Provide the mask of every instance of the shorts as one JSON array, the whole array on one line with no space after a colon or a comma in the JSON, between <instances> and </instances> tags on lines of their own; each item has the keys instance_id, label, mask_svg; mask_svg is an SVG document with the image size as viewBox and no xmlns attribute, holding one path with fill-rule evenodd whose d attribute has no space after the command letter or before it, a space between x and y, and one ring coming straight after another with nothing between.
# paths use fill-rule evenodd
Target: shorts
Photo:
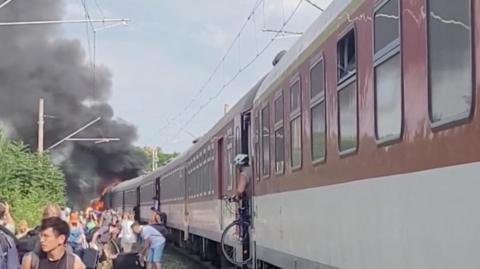
<instances>
[{"instance_id":1,"label":"shorts","mask_svg":"<svg viewBox=\"0 0 480 269\"><path fill-rule=\"evenodd\" d=\"M162 243L161 245L154 247L150 248L148 251L146 258L146 262L153 263L157 263L161 262L165 245L165 243Z\"/></svg>"}]
</instances>

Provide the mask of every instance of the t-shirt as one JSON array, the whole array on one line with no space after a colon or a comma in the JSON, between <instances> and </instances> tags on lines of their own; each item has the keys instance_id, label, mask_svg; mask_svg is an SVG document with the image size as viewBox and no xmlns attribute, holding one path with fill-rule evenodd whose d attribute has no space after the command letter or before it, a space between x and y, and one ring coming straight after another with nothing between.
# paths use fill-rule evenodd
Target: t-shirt
<instances>
[{"instance_id":1,"label":"t-shirt","mask_svg":"<svg viewBox=\"0 0 480 269\"><path fill-rule=\"evenodd\" d=\"M136 237L132 230L131 226L133 223L133 221L127 220L123 220L121 225L122 227L122 229L120 235L122 242L129 243L135 243L136 241Z\"/></svg>"},{"instance_id":2,"label":"t-shirt","mask_svg":"<svg viewBox=\"0 0 480 269\"><path fill-rule=\"evenodd\" d=\"M66 259L67 255L65 251L65 254L59 260L55 261L50 261L46 255L46 254L43 253L39 255L39 260L38 269L70 269L72 268L67 268L67 263Z\"/></svg>"},{"instance_id":3,"label":"t-shirt","mask_svg":"<svg viewBox=\"0 0 480 269\"><path fill-rule=\"evenodd\" d=\"M113 216L109 214L103 214L102 217L102 226L109 226L113 219Z\"/></svg>"},{"instance_id":4,"label":"t-shirt","mask_svg":"<svg viewBox=\"0 0 480 269\"><path fill-rule=\"evenodd\" d=\"M143 228L141 234L142 238L145 240L149 239L151 243L150 248L152 248L165 244L165 239L161 233L154 228L150 226L143 226Z\"/></svg>"}]
</instances>

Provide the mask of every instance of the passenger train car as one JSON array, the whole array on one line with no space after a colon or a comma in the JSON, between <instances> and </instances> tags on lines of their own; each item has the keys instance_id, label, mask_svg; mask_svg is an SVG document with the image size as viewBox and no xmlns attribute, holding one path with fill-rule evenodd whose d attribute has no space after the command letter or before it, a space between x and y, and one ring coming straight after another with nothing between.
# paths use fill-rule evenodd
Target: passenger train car
<instances>
[{"instance_id":1,"label":"passenger train car","mask_svg":"<svg viewBox=\"0 0 480 269\"><path fill-rule=\"evenodd\" d=\"M480 61L480 0L334 0L272 70L223 118L187 152L152 175L120 184L110 192L111 200L133 187L138 190L149 181L157 185L157 202L162 210L168 213L168 225L179 235L178 240L208 259L214 259L222 228L235 217L226 211L220 196L233 193L237 176L231 162L236 153L249 153L254 173L251 184L254 189L253 202L252 239L256 268L357 268L372 269L395 268L480 268L478 250L480 218L476 213L480 198L480 142L480 107L480 71L476 67Z\"/></svg>"}]
</instances>

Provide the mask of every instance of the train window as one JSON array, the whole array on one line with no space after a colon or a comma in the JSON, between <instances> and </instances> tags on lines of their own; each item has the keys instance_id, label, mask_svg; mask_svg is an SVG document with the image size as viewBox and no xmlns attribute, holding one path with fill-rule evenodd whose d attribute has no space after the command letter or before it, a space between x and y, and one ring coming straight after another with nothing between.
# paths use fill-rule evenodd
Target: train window
<instances>
[{"instance_id":1,"label":"train window","mask_svg":"<svg viewBox=\"0 0 480 269\"><path fill-rule=\"evenodd\" d=\"M471 0L458 0L454 1L448 0L428 0L428 44L430 106L429 109L431 120L436 127L445 123L468 118L472 108L473 95L472 76L472 65L473 61L472 52L472 34L471 19L472 5Z\"/></svg>"},{"instance_id":2,"label":"train window","mask_svg":"<svg viewBox=\"0 0 480 269\"><path fill-rule=\"evenodd\" d=\"M260 127L258 112L255 117L255 135L254 139L255 147L255 165L254 174L256 179L259 180L260 178L260 148L259 144L260 138Z\"/></svg>"},{"instance_id":3,"label":"train window","mask_svg":"<svg viewBox=\"0 0 480 269\"><path fill-rule=\"evenodd\" d=\"M341 153L349 153L355 150L357 145L357 96L356 73L355 32L353 28L337 42L337 87L338 117L339 149Z\"/></svg>"},{"instance_id":4,"label":"train window","mask_svg":"<svg viewBox=\"0 0 480 269\"><path fill-rule=\"evenodd\" d=\"M295 169L301 167L302 159L302 150L301 141L302 137L301 110L301 93L300 80L298 79L290 88L290 150L291 154L290 155L291 167Z\"/></svg>"},{"instance_id":5,"label":"train window","mask_svg":"<svg viewBox=\"0 0 480 269\"><path fill-rule=\"evenodd\" d=\"M275 101L275 129L274 133L275 141L275 173L280 174L284 173L284 130L283 126L284 112L284 99L282 93Z\"/></svg>"},{"instance_id":6,"label":"train window","mask_svg":"<svg viewBox=\"0 0 480 269\"><path fill-rule=\"evenodd\" d=\"M399 138L401 134L402 118L402 93L400 43L400 27L399 0L389 0L381 3L376 9L374 23L374 41L375 63L374 71L375 81L375 92L376 138L381 141L388 141Z\"/></svg>"},{"instance_id":7,"label":"train window","mask_svg":"<svg viewBox=\"0 0 480 269\"><path fill-rule=\"evenodd\" d=\"M337 46L337 77L338 83L340 83L347 79L351 76L356 73L356 61L355 38L355 34L353 29L338 41Z\"/></svg>"},{"instance_id":8,"label":"train window","mask_svg":"<svg viewBox=\"0 0 480 269\"><path fill-rule=\"evenodd\" d=\"M301 107L301 99L300 82L298 79L290 88L290 113L297 113L300 111Z\"/></svg>"},{"instance_id":9,"label":"train window","mask_svg":"<svg viewBox=\"0 0 480 269\"><path fill-rule=\"evenodd\" d=\"M311 155L313 162L325 159L326 147L325 148L326 141L326 124L325 107L324 84L325 86L324 77L324 63L323 60L313 66L310 71L310 93L311 99L310 103L311 115L311 135L312 139L311 150Z\"/></svg>"},{"instance_id":10,"label":"train window","mask_svg":"<svg viewBox=\"0 0 480 269\"><path fill-rule=\"evenodd\" d=\"M339 142L340 152L348 152L352 150L356 149L357 143L357 106L356 85L356 81L354 81L338 91L339 117L339 135L340 137Z\"/></svg>"},{"instance_id":11,"label":"train window","mask_svg":"<svg viewBox=\"0 0 480 269\"><path fill-rule=\"evenodd\" d=\"M270 115L269 106L267 105L266 107L262 109L261 118L262 116L262 137L261 141L262 145L262 151L263 155L262 162L262 175L265 176L269 176L270 172Z\"/></svg>"}]
</instances>

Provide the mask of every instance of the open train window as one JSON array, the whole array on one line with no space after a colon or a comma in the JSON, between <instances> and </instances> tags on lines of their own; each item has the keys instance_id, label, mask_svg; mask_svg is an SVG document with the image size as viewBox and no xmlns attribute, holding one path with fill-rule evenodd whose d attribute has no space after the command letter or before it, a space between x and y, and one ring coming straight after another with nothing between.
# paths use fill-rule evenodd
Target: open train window
<instances>
[{"instance_id":1,"label":"open train window","mask_svg":"<svg viewBox=\"0 0 480 269\"><path fill-rule=\"evenodd\" d=\"M302 129L301 98L301 87L299 78L297 78L295 82L290 87L290 154L291 168L296 169L300 168L302 164L302 144L301 146L302 139Z\"/></svg>"},{"instance_id":2,"label":"open train window","mask_svg":"<svg viewBox=\"0 0 480 269\"><path fill-rule=\"evenodd\" d=\"M347 79L351 76L356 73L356 54L355 39L355 35L354 30L352 30L349 32L338 41L337 46L337 79L340 83Z\"/></svg>"},{"instance_id":3,"label":"open train window","mask_svg":"<svg viewBox=\"0 0 480 269\"><path fill-rule=\"evenodd\" d=\"M472 4L472 0L428 0L428 53L429 69L430 119L434 127L444 126L446 124L463 120L468 119L472 111L473 97L473 93L472 70L473 66L472 45L472 27L471 22Z\"/></svg>"},{"instance_id":4,"label":"open train window","mask_svg":"<svg viewBox=\"0 0 480 269\"><path fill-rule=\"evenodd\" d=\"M325 102L325 90L324 67L324 61L320 60L311 67L310 72L310 98L311 120L311 157L313 162L319 162L325 159L326 151L326 125Z\"/></svg>"},{"instance_id":5,"label":"open train window","mask_svg":"<svg viewBox=\"0 0 480 269\"><path fill-rule=\"evenodd\" d=\"M275 146L275 174L284 174L284 165L285 161L284 154L285 149L284 148L284 101L283 94L280 94L275 100L274 106L275 114L274 134L275 142L274 140Z\"/></svg>"},{"instance_id":6,"label":"open train window","mask_svg":"<svg viewBox=\"0 0 480 269\"><path fill-rule=\"evenodd\" d=\"M261 140L262 148L262 173L263 177L268 177L270 174L270 112L268 104L265 108L263 108L261 113L262 127L261 136L262 136Z\"/></svg>"},{"instance_id":7,"label":"open train window","mask_svg":"<svg viewBox=\"0 0 480 269\"><path fill-rule=\"evenodd\" d=\"M375 64L374 68L375 84L375 104L376 126L376 138L381 143L385 143L400 138L402 125L402 81L400 43L400 0L388 0L386 1L381 1L375 10L374 23L374 52Z\"/></svg>"},{"instance_id":8,"label":"open train window","mask_svg":"<svg viewBox=\"0 0 480 269\"><path fill-rule=\"evenodd\" d=\"M337 84L338 117L339 127L339 148L341 155L349 154L355 152L357 147L358 124L357 117L357 87L356 74L355 31L353 28L339 40L337 44L337 73L338 77Z\"/></svg>"}]
</instances>

